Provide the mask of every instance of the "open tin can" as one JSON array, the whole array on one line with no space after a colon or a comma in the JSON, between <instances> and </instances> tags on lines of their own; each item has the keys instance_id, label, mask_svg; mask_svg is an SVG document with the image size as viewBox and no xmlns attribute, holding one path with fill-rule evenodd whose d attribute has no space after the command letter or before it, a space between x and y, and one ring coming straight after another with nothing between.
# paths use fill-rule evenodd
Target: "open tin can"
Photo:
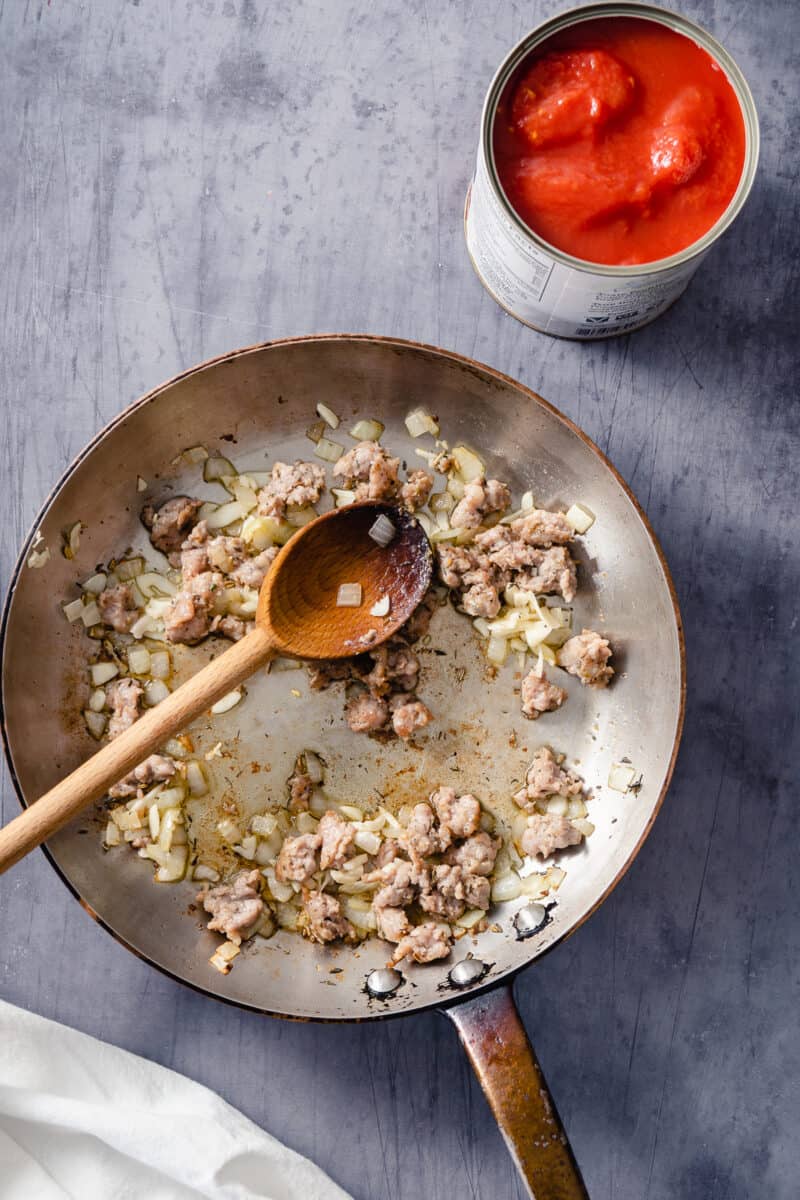
<instances>
[{"instance_id":1,"label":"open tin can","mask_svg":"<svg viewBox=\"0 0 800 1200\"><path fill-rule=\"evenodd\" d=\"M476 273L493 298L512 316L542 333L578 340L592 340L618 335L643 327L663 313L683 292L704 256L742 209L754 180L759 150L759 132L755 104L747 82L731 56L709 34L684 17L647 3L595 3L564 12L537 27L508 54L492 81L483 108L476 171L467 196L464 219L467 248ZM531 229L512 206L500 182L494 152L494 125L501 98L514 75L536 47L564 29L594 20L612 17L633 17L655 22L689 38L707 52L725 74L740 105L745 137L744 163L736 191L724 212L703 236L676 254L650 262L617 266L584 261L553 246Z\"/></svg>"}]
</instances>

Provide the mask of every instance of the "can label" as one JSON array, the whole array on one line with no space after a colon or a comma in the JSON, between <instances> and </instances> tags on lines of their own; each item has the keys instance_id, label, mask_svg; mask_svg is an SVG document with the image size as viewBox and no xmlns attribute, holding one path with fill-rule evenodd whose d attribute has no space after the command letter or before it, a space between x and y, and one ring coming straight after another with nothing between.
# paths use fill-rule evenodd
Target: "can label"
<instances>
[{"instance_id":1,"label":"can label","mask_svg":"<svg viewBox=\"0 0 800 1200\"><path fill-rule=\"evenodd\" d=\"M556 336L584 340L597 339L637 329L658 317L681 295L705 254L700 254L679 265L656 272L618 276L594 273L557 261L510 219L490 180L481 149L465 215L465 231L468 249L477 273L494 298L515 317L541 331Z\"/></svg>"}]
</instances>

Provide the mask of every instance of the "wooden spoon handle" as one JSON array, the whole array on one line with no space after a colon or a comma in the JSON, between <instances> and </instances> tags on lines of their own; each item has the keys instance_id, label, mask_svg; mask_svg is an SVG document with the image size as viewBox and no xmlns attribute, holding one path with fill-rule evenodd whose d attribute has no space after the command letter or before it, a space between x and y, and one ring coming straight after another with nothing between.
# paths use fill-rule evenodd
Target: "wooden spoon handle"
<instances>
[{"instance_id":1,"label":"wooden spoon handle","mask_svg":"<svg viewBox=\"0 0 800 1200\"><path fill-rule=\"evenodd\" d=\"M0 873L6 870L67 823L88 805L106 793L109 788L224 695L248 678L276 652L271 635L258 625L247 635L204 668L34 803L0 831Z\"/></svg>"}]
</instances>

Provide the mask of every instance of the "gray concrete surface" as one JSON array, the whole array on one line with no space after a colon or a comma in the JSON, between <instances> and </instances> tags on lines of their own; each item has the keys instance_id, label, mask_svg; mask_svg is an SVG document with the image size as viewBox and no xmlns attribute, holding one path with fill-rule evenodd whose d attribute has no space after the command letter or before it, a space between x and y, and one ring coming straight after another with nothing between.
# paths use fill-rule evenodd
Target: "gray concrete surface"
<instances>
[{"instance_id":1,"label":"gray concrete surface","mask_svg":"<svg viewBox=\"0 0 800 1200\"><path fill-rule=\"evenodd\" d=\"M594 1200L741 1200L797 1197L800 1051L797 1010L800 951L796 813L798 408L797 9L790 0L687 0L682 7L724 41L750 78L760 110L764 145L761 170L750 204L678 305L653 327L616 342L582 346L549 340L520 326L497 308L473 277L462 242L461 216L485 86L504 51L557 4L531 3L197 0L90 3L0 1L0 399L0 451L5 517L0 526L0 575L6 583L20 542L45 493L88 438L131 400L181 368L237 345L307 331L368 330L431 341L484 360L530 384L587 429L638 492L671 561L686 621L690 677L686 735L673 788L651 837L625 880L589 925L518 982L519 1002L569 1129ZM38 853L0 881L0 995L152 1058L208 1084L276 1135L315 1159L360 1200L504 1200L522 1195L500 1138L448 1024L433 1015L371 1027L318 1027L258 1019L190 993L128 954L81 911ZM6 781L3 816L18 811Z\"/></svg>"}]
</instances>

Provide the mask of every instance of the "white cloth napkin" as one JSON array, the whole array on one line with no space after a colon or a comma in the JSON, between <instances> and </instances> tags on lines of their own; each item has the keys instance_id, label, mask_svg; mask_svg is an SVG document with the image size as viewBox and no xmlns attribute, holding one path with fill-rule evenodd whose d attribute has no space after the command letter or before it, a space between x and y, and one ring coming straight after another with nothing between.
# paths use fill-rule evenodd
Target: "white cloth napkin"
<instances>
[{"instance_id":1,"label":"white cloth napkin","mask_svg":"<svg viewBox=\"0 0 800 1200\"><path fill-rule=\"evenodd\" d=\"M0 1198L8 1200L166 1200L350 1200L318 1167L264 1132L210 1090L174 1072L125 1051L0 1001Z\"/></svg>"}]
</instances>

